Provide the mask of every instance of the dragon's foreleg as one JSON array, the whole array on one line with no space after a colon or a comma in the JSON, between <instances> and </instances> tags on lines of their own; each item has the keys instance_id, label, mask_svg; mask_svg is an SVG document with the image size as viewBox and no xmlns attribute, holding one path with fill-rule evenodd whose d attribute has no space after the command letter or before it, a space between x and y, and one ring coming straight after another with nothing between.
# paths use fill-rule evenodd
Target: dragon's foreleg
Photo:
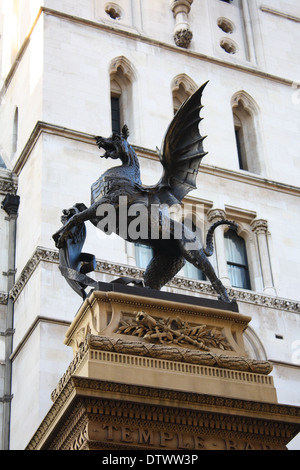
<instances>
[{"instance_id":1,"label":"dragon's foreleg","mask_svg":"<svg viewBox=\"0 0 300 470\"><path fill-rule=\"evenodd\" d=\"M57 248L61 248L64 241L68 238L73 238L72 229L76 226L81 224L89 220L93 222L96 218L96 214L97 210L99 204L94 204L88 208L84 209L80 212L76 213L68 219L66 221L64 224L53 236L54 241ZM85 207L83 204L81 208Z\"/></svg>"}]
</instances>

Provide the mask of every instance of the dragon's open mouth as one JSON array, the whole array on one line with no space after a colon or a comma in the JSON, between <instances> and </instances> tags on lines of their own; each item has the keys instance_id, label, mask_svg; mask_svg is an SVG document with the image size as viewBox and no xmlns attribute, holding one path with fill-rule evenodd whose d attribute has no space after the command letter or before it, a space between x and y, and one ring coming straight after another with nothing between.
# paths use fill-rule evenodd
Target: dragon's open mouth
<instances>
[{"instance_id":1,"label":"dragon's open mouth","mask_svg":"<svg viewBox=\"0 0 300 470\"><path fill-rule=\"evenodd\" d=\"M107 159L107 158L111 158L114 159L118 158L118 150L115 143L109 139L105 139L101 137L98 137L96 141L99 148L101 148L105 150L105 153L101 156L103 157Z\"/></svg>"}]
</instances>

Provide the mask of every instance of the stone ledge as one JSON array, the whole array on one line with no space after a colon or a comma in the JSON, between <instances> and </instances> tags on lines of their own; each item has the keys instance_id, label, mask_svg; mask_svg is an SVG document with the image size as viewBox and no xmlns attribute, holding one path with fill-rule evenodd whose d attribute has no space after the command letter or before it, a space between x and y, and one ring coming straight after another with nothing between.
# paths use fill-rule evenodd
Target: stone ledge
<instances>
[{"instance_id":1,"label":"stone ledge","mask_svg":"<svg viewBox=\"0 0 300 470\"><path fill-rule=\"evenodd\" d=\"M237 302L243 302L264 307L296 313L300 313L300 302L292 299L286 299L274 296L270 296L260 293L252 291L246 291L239 289L230 288L228 291L230 295L235 298ZM39 266L40 262L59 263L57 250L50 249L41 247L37 247L35 251L20 274L13 288L10 292L10 297L15 302L19 296L35 270ZM96 273L120 277L121 276L130 277L138 279L142 278L144 270L140 268L97 259L97 264ZM209 282L202 281L198 281L179 276L176 276L166 287L174 288L208 296L212 298L216 297Z\"/></svg>"},{"instance_id":2,"label":"stone ledge","mask_svg":"<svg viewBox=\"0 0 300 470\"><path fill-rule=\"evenodd\" d=\"M236 399L163 389L155 387L137 386L108 381L90 379L72 376L67 383L27 446L25 450L51 450L136 449L229 450L285 450L287 444L298 434L300 427L300 408L296 407Z\"/></svg>"}]
</instances>

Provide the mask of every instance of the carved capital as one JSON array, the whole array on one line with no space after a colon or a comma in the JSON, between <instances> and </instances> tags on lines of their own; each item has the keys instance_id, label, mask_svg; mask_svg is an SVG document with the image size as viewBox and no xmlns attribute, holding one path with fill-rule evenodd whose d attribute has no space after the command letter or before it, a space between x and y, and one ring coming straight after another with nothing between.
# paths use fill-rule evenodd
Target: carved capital
<instances>
[{"instance_id":1,"label":"carved capital","mask_svg":"<svg viewBox=\"0 0 300 470\"><path fill-rule=\"evenodd\" d=\"M1 208L10 216L17 216L20 201L20 197L12 194L7 194L2 203Z\"/></svg>"},{"instance_id":2,"label":"carved capital","mask_svg":"<svg viewBox=\"0 0 300 470\"><path fill-rule=\"evenodd\" d=\"M209 222L215 222L220 220L224 220L226 219L226 215L224 210L220 209L212 209L208 211L207 216Z\"/></svg>"},{"instance_id":3,"label":"carved capital","mask_svg":"<svg viewBox=\"0 0 300 470\"><path fill-rule=\"evenodd\" d=\"M268 223L266 220L262 219L255 219L250 224L252 228L254 233L259 234L264 233L262 234L267 234L268 230Z\"/></svg>"}]
</instances>

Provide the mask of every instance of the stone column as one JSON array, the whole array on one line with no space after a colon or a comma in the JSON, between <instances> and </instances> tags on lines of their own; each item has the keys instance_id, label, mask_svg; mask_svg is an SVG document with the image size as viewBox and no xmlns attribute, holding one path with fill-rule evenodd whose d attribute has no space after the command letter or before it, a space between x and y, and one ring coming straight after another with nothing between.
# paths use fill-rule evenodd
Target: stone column
<instances>
[{"instance_id":1,"label":"stone column","mask_svg":"<svg viewBox=\"0 0 300 470\"><path fill-rule=\"evenodd\" d=\"M276 291L273 284L273 279L270 261L269 253L267 235L268 237L268 224L266 220L260 219L256 219L251 222L252 228L257 237L259 254L260 259L261 269L263 279L264 293L270 295L276 295Z\"/></svg>"},{"instance_id":2,"label":"stone column","mask_svg":"<svg viewBox=\"0 0 300 470\"><path fill-rule=\"evenodd\" d=\"M224 238L224 225L218 227L215 231L214 235L215 239L215 246L216 256L218 268L218 276L221 281L225 287L231 287L231 284L228 272L226 253ZM207 212L208 221L212 224L220 220L224 220L226 217L225 212L221 209L212 209Z\"/></svg>"},{"instance_id":3,"label":"stone column","mask_svg":"<svg viewBox=\"0 0 300 470\"><path fill-rule=\"evenodd\" d=\"M188 16L192 6L193 0L174 0L171 6L176 22L174 33L174 40L177 46L184 48L188 48L191 42L193 36L188 20Z\"/></svg>"}]
</instances>

